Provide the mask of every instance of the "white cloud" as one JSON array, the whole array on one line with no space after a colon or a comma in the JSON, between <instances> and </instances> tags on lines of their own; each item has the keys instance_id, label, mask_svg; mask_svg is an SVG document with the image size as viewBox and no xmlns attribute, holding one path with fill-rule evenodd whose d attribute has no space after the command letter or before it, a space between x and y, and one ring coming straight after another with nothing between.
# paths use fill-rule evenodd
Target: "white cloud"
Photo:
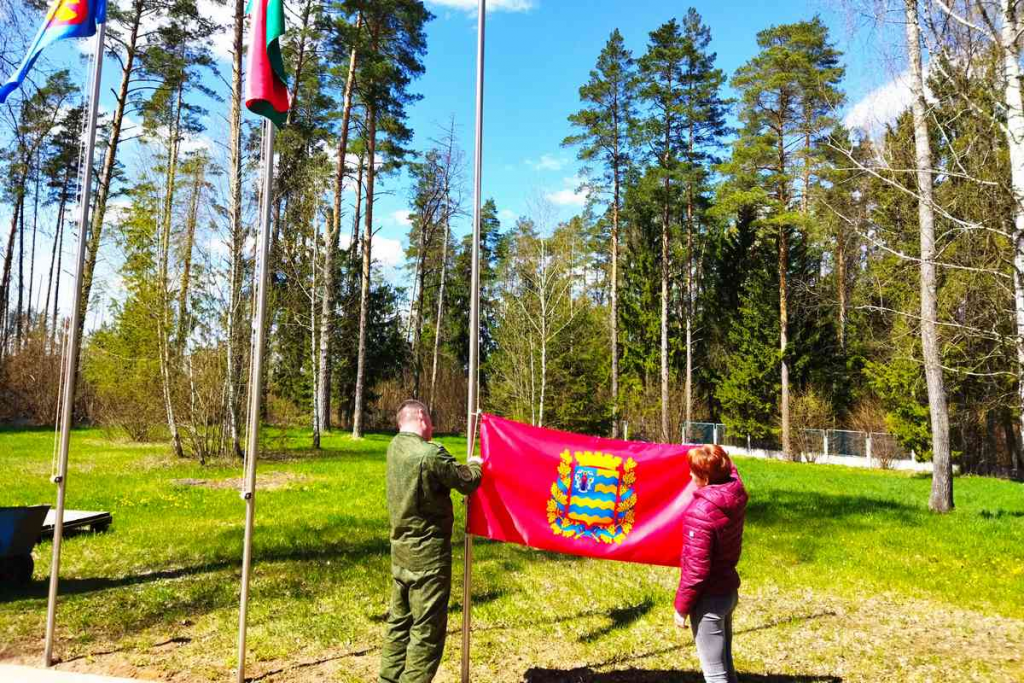
<instances>
[{"instance_id":1,"label":"white cloud","mask_svg":"<svg viewBox=\"0 0 1024 683\"><path fill-rule=\"evenodd\" d=\"M132 202L128 199L112 199L107 203L105 219L115 224L121 222L132 207Z\"/></svg>"},{"instance_id":2,"label":"white cloud","mask_svg":"<svg viewBox=\"0 0 1024 683\"><path fill-rule=\"evenodd\" d=\"M563 157L557 157L547 154L542 154L539 160L526 159L524 163L536 171L560 171L568 164L568 160Z\"/></svg>"},{"instance_id":3,"label":"white cloud","mask_svg":"<svg viewBox=\"0 0 1024 683\"><path fill-rule=\"evenodd\" d=\"M230 3L219 4L213 0L199 0L198 5L199 14L211 20L218 28L217 32L209 39L209 47L217 59L230 62L232 58L233 48L234 4ZM245 18L246 32L248 31L249 19ZM247 32L243 39L248 40Z\"/></svg>"},{"instance_id":4,"label":"white cloud","mask_svg":"<svg viewBox=\"0 0 1024 683\"><path fill-rule=\"evenodd\" d=\"M488 0L487 5L487 11L492 12L504 11L513 12L524 12L533 9L536 5L533 0ZM428 4L443 7L466 11L475 14L478 7L478 0L428 0Z\"/></svg>"},{"instance_id":5,"label":"white cloud","mask_svg":"<svg viewBox=\"0 0 1024 683\"><path fill-rule=\"evenodd\" d=\"M588 193L584 190L578 190L581 181L579 177L570 177L563 180L565 186L563 189L550 192L545 194L545 198L552 203L559 206L570 206L581 207L585 205Z\"/></svg>"},{"instance_id":6,"label":"white cloud","mask_svg":"<svg viewBox=\"0 0 1024 683\"><path fill-rule=\"evenodd\" d=\"M498 216L499 220L503 223L510 223L515 221L518 217L516 213L507 209L503 209L498 212Z\"/></svg>"},{"instance_id":7,"label":"white cloud","mask_svg":"<svg viewBox=\"0 0 1024 683\"><path fill-rule=\"evenodd\" d=\"M230 257L231 249L226 240L216 237L211 237L206 244L206 249L209 254L214 257L226 258Z\"/></svg>"},{"instance_id":8,"label":"white cloud","mask_svg":"<svg viewBox=\"0 0 1024 683\"><path fill-rule=\"evenodd\" d=\"M404 263L405 257L405 249L400 240L381 237L374 237L371 248L373 259L380 262L386 267L395 268Z\"/></svg>"},{"instance_id":9,"label":"white cloud","mask_svg":"<svg viewBox=\"0 0 1024 683\"><path fill-rule=\"evenodd\" d=\"M911 88L909 71L905 71L888 82L869 92L851 107L844 118L844 125L852 129L859 129L872 133L878 132L887 124L891 123L912 105L913 99ZM930 92L926 92L926 97L930 102L933 98Z\"/></svg>"},{"instance_id":10,"label":"white cloud","mask_svg":"<svg viewBox=\"0 0 1024 683\"><path fill-rule=\"evenodd\" d=\"M408 210L399 210L392 213L390 217L395 224L402 226L410 226L412 223L409 212Z\"/></svg>"}]
</instances>

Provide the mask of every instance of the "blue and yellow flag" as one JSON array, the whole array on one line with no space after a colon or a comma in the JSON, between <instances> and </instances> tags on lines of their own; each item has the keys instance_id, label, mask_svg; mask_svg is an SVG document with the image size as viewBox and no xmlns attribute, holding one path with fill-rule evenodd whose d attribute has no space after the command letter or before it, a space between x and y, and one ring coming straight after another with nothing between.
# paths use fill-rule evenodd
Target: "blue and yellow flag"
<instances>
[{"instance_id":1,"label":"blue and yellow flag","mask_svg":"<svg viewBox=\"0 0 1024 683\"><path fill-rule=\"evenodd\" d=\"M37 34L27 54L16 73L0 86L0 104L4 103L8 96L22 84L42 50L60 39L89 37L95 34L96 26L106 21L106 0L54 0L47 14L43 25Z\"/></svg>"}]
</instances>

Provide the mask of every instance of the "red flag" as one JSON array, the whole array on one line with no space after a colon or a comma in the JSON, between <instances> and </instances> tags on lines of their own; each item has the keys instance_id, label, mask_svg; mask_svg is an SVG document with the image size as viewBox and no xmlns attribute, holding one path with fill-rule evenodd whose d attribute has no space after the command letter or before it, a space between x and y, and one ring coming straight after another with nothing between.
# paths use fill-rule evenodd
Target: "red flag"
<instances>
[{"instance_id":1,"label":"red flag","mask_svg":"<svg viewBox=\"0 0 1024 683\"><path fill-rule=\"evenodd\" d=\"M481 417L480 434L484 477L480 488L470 498L468 532L475 535L561 553L657 565L678 566L682 547L682 513L693 496L687 453L692 446L645 443L590 437L525 425L486 414Z\"/></svg>"}]
</instances>

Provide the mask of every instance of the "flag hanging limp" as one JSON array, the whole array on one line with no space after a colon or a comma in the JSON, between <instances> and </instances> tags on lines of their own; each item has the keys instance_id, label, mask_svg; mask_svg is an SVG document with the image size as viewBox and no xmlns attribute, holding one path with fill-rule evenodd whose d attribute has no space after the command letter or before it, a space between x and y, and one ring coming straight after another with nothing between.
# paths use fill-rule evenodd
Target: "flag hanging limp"
<instances>
[{"instance_id":1,"label":"flag hanging limp","mask_svg":"<svg viewBox=\"0 0 1024 683\"><path fill-rule=\"evenodd\" d=\"M631 442L584 436L526 425L484 414L481 419L480 432L484 476L480 488L470 498L468 532L478 536L566 554L656 565L678 566L683 543L681 515L693 496L687 453L693 446Z\"/></svg>"},{"instance_id":2,"label":"flag hanging limp","mask_svg":"<svg viewBox=\"0 0 1024 683\"><path fill-rule=\"evenodd\" d=\"M54 0L49 9L43 24L39 30L19 68L7 81L0 86L0 104L4 103L9 95L21 85L43 49L56 41L68 38L78 38L89 37L95 34L97 25L106 22L106 0Z\"/></svg>"},{"instance_id":3,"label":"flag hanging limp","mask_svg":"<svg viewBox=\"0 0 1024 683\"><path fill-rule=\"evenodd\" d=\"M253 14L249 50L249 58L246 95L246 107L252 112L269 119L279 128L284 124L290 104L283 59L279 39L285 30L284 0L250 0L249 9Z\"/></svg>"}]
</instances>

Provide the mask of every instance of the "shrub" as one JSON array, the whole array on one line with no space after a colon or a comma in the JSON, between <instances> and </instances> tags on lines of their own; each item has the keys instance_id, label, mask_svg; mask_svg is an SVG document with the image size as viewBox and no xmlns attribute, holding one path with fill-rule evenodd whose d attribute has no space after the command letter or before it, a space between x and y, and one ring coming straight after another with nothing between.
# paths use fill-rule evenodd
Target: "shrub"
<instances>
[{"instance_id":1,"label":"shrub","mask_svg":"<svg viewBox=\"0 0 1024 683\"><path fill-rule=\"evenodd\" d=\"M815 462L823 452L823 431L833 423L834 417L831 405L811 387L802 392L794 393L790 401L790 420L793 451L790 456L794 460L803 459L808 462Z\"/></svg>"}]
</instances>

